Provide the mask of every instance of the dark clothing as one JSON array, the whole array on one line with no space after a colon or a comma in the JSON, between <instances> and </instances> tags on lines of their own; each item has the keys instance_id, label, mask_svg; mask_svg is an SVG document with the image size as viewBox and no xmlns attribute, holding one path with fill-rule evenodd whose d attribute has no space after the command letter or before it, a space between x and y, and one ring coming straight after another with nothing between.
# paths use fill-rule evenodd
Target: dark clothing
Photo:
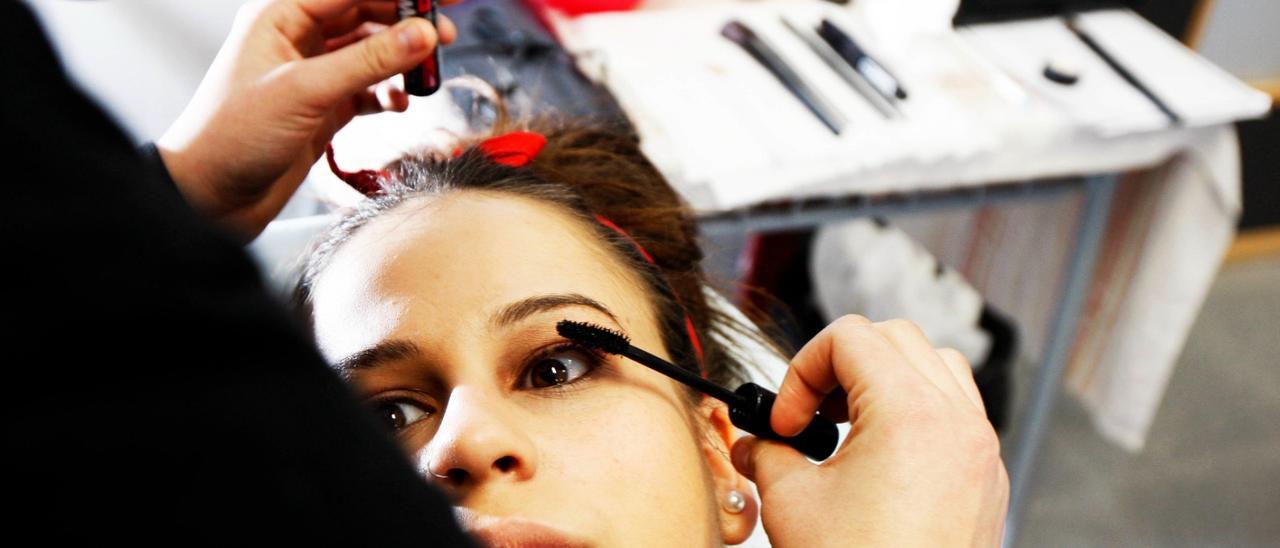
<instances>
[{"instance_id":1,"label":"dark clothing","mask_svg":"<svg viewBox=\"0 0 1280 548\"><path fill-rule=\"evenodd\" d=\"M183 545L275 542L376 546L469 544L451 516L448 501L419 477L392 440L323 361L302 328L264 290L254 266L238 244L197 216L158 169L142 159L119 128L69 83L37 21L21 2L0 0L0 73L4 77L0 115L4 208L1 224L6 280L0 285L5 309L6 478L4 482L6 537L43 543L68 538L114 539Z\"/></svg>"}]
</instances>

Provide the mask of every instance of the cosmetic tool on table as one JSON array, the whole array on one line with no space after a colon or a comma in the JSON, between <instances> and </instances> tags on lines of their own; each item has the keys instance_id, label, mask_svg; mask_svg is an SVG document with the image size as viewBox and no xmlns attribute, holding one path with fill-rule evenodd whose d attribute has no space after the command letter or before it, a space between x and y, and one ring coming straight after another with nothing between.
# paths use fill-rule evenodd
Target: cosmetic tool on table
<instances>
[{"instance_id":1,"label":"cosmetic tool on table","mask_svg":"<svg viewBox=\"0 0 1280 548\"><path fill-rule=\"evenodd\" d=\"M847 33L828 19L823 19L817 29L818 35L852 67L870 83L888 102L893 103L908 99L908 94L897 79L881 63L871 56Z\"/></svg>"},{"instance_id":2,"label":"cosmetic tool on table","mask_svg":"<svg viewBox=\"0 0 1280 548\"><path fill-rule=\"evenodd\" d=\"M1081 26L1078 16L1073 14L1065 18L1066 27L1128 84L1144 96L1159 110L1166 116L1171 124L1175 126L1182 126L1182 119L1154 91L1140 80L1117 59L1111 54Z\"/></svg>"},{"instance_id":3,"label":"cosmetic tool on table","mask_svg":"<svg viewBox=\"0 0 1280 548\"><path fill-rule=\"evenodd\" d=\"M901 114L896 106L884 98L835 51L814 32L810 32L796 25L783 16L780 21L789 31L807 45L827 66L847 83L886 119L898 118Z\"/></svg>"},{"instance_id":4,"label":"cosmetic tool on table","mask_svg":"<svg viewBox=\"0 0 1280 548\"><path fill-rule=\"evenodd\" d=\"M741 21L731 20L721 28L721 35L740 46L776 78L814 114L833 134L840 135L848 121L835 106L793 69L771 45Z\"/></svg>"},{"instance_id":5,"label":"cosmetic tool on table","mask_svg":"<svg viewBox=\"0 0 1280 548\"><path fill-rule=\"evenodd\" d=\"M611 330L590 324L564 320L557 323L556 329L561 336L592 349L626 357L729 405L731 422L737 427L761 438L779 441L796 449L811 459L820 460L826 459L835 451L839 431L834 424L821 416L814 416L811 422L798 434L792 437L782 437L770 427L770 417L776 394L754 383L746 383L731 391L648 352L631 345L626 336Z\"/></svg>"}]
</instances>

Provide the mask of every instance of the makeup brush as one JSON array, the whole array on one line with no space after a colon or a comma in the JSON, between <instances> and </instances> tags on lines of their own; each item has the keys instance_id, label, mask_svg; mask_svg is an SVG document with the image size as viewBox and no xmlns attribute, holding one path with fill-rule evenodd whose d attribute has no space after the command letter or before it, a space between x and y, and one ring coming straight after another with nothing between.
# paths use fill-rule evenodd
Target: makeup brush
<instances>
[{"instance_id":1,"label":"makeup brush","mask_svg":"<svg viewBox=\"0 0 1280 548\"><path fill-rule=\"evenodd\" d=\"M731 422L739 428L761 438L779 441L792 447L813 460L824 460L834 452L838 438L837 428L833 423L820 416L815 416L802 432L792 437L782 437L770 427L770 417L776 394L754 383L745 383L732 392L691 372L630 344L629 339L623 334L591 324L562 320L555 326L560 335L586 347L626 357L729 405Z\"/></svg>"}]
</instances>

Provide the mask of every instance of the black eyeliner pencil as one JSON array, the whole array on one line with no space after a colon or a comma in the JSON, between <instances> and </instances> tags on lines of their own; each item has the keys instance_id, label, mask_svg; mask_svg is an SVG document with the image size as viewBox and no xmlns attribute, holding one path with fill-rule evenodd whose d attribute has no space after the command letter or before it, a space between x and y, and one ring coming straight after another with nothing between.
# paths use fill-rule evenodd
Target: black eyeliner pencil
<instances>
[{"instance_id":1,"label":"black eyeliner pencil","mask_svg":"<svg viewBox=\"0 0 1280 548\"><path fill-rule=\"evenodd\" d=\"M804 43L831 69L847 83L869 104L886 119L896 118L900 113L895 106L879 95L869 83L849 65L828 45L818 35L809 33L795 25L785 17L781 17L782 24L787 28Z\"/></svg>"},{"instance_id":2,"label":"black eyeliner pencil","mask_svg":"<svg viewBox=\"0 0 1280 548\"><path fill-rule=\"evenodd\" d=\"M878 61L872 57L848 34L828 19L823 19L817 29L817 33L835 51L888 101L899 101L908 99L908 94L894 75Z\"/></svg>"},{"instance_id":3,"label":"black eyeliner pencil","mask_svg":"<svg viewBox=\"0 0 1280 548\"><path fill-rule=\"evenodd\" d=\"M1066 25L1069 30L1098 56L1115 72L1131 86L1141 93L1159 109L1170 121L1173 126L1182 126L1182 119L1149 88L1138 79L1112 56L1089 34L1079 26L1078 16L1073 14L1066 17Z\"/></svg>"},{"instance_id":4,"label":"black eyeliner pencil","mask_svg":"<svg viewBox=\"0 0 1280 548\"><path fill-rule=\"evenodd\" d=\"M723 36L741 47L772 74L794 95L831 131L837 135L841 133L845 124L844 118L830 103L787 64L778 53L746 25L736 20L732 20L724 25L720 31Z\"/></svg>"}]
</instances>

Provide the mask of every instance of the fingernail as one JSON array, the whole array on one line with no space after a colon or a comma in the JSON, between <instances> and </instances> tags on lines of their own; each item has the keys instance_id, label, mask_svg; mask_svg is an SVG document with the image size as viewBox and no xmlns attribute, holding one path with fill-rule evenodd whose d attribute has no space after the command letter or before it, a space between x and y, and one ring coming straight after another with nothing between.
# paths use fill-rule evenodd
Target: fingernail
<instances>
[{"instance_id":1,"label":"fingernail","mask_svg":"<svg viewBox=\"0 0 1280 548\"><path fill-rule=\"evenodd\" d=\"M417 24L410 22L403 26L398 32L398 37L402 45L407 53L415 53L427 48L427 41L425 36Z\"/></svg>"}]
</instances>

